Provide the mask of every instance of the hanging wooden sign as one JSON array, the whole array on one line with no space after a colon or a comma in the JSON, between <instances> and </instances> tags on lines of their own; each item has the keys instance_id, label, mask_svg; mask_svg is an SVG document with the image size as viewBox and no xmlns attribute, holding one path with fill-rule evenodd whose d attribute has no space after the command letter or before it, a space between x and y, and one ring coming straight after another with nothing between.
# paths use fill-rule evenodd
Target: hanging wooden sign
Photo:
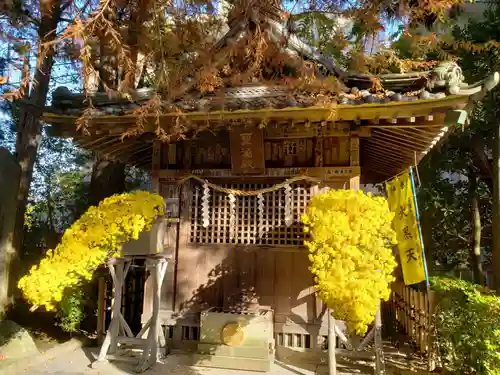
<instances>
[{"instance_id":1,"label":"hanging wooden sign","mask_svg":"<svg viewBox=\"0 0 500 375\"><path fill-rule=\"evenodd\" d=\"M238 174L254 174L263 173L265 169L264 146L263 131L257 125L251 124L232 128L230 134L231 160L233 173Z\"/></svg>"}]
</instances>

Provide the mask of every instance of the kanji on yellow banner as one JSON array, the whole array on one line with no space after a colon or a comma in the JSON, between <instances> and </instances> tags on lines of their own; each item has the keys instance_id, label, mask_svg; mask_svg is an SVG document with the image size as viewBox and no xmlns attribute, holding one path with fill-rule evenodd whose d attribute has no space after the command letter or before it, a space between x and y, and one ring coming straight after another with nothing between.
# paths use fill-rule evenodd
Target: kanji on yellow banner
<instances>
[{"instance_id":1,"label":"kanji on yellow banner","mask_svg":"<svg viewBox=\"0 0 500 375\"><path fill-rule=\"evenodd\" d=\"M413 190L409 170L390 181L386 183L388 198L389 208L395 215L393 223L396 232L400 257L402 268L404 281L406 285L410 285L422 282L426 279L425 274L423 254L418 225Z\"/></svg>"}]
</instances>

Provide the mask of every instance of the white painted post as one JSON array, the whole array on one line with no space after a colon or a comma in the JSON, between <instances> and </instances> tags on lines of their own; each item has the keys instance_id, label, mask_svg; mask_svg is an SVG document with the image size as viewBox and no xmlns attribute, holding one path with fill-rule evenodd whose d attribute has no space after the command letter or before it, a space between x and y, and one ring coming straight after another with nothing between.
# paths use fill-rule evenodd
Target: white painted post
<instances>
[{"instance_id":1,"label":"white painted post","mask_svg":"<svg viewBox=\"0 0 500 375\"><path fill-rule=\"evenodd\" d=\"M124 269L124 263L123 259L117 259L114 266L115 273L114 282L115 282L114 287L115 289L114 294L115 296L112 311L112 316L111 320L115 322L111 328L110 326L111 334L111 341L109 351L110 355L116 352L118 347L118 342L117 340L120 328L120 318L122 299L122 293Z\"/></svg>"},{"instance_id":2,"label":"white painted post","mask_svg":"<svg viewBox=\"0 0 500 375\"><path fill-rule=\"evenodd\" d=\"M382 331L381 307L380 305L376 315L375 321L375 325L374 338L375 344L376 366L376 375L381 375L385 374L385 365L383 352Z\"/></svg>"},{"instance_id":3,"label":"white painted post","mask_svg":"<svg viewBox=\"0 0 500 375\"><path fill-rule=\"evenodd\" d=\"M141 357L137 370L139 372L143 372L155 364L158 358L158 338L160 326L159 316L161 293L161 287L167 266L167 262L163 259L147 259L147 266L151 271L151 278L152 276L154 294L153 295L153 309L147 339L147 344Z\"/></svg>"},{"instance_id":4,"label":"white painted post","mask_svg":"<svg viewBox=\"0 0 500 375\"><path fill-rule=\"evenodd\" d=\"M336 339L335 322L330 309L329 308L327 312L328 316L328 347L329 369L329 375L336 375Z\"/></svg>"}]
</instances>

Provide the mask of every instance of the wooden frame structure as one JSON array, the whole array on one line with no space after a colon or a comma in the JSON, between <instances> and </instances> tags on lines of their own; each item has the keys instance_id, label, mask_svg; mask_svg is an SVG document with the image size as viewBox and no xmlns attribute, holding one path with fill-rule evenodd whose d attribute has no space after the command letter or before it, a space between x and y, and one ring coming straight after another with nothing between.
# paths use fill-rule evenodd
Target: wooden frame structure
<instances>
[{"instance_id":1,"label":"wooden frame structure","mask_svg":"<svg viewBox=\"0 0 500 375\"><path fill-rule=\"evenodd\" d=\"M114 296L112 308L112 317L103 343L97 359L91 366L95 368L110 359L120 361L130 362L137 364L136 372L144 372L155 364L160 357L160 349L165 349L165 338L161 327L158 313L161 299L161 287L168 263L165 256L146 256L146 267L152 277L152 285L154 293L152 301L155 308L153 314L137 335L133 334L121 312L123 288L124 282L132 262L132 257L113 258L107 263L112 278L114 289ZM140 358L124 355L129 351L135 349L142 350ZM147 331L147 338L142 338Z\"/></svg>"}]
</instances>

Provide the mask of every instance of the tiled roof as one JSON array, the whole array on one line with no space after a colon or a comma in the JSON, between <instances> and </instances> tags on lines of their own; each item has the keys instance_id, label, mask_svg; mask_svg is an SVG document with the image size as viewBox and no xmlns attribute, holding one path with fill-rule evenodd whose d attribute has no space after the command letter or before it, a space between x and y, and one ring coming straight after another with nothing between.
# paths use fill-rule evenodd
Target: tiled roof
<instances>
[{"instance_id":1,"label":"tiled roof","mask_svg":"<svg viewBox=\"0 0 500 375\"><path fill-rule=\"evenodd\" d=\"M448 95L469 96L478 94L483 90L495 85L495 77L473 85L468 85L461 82L456 88L450 86L449 82L442 82L431 90L433 80L429 81L421 74L415 76L402 74L376 77L384 87L388 85L395 90L386 90L379 92L374 92L354 86L334 95L311 94L304 91L294 92L283 86L274 86L252 85L226 89L216 94L197 94L196 97L187 96L170 104L164 103L161 109L163 113L180 112L184 113L189 112L232 111L244 109L250 110L265 109L304 108L332 104L362 105L367 104L384 104L392 102L414 102L420 100L442 99ZM156 94L152 89L139 89L132 95L131 100L101 93L96 93L92 98L93 107L89 113L93 116L119 116L133 113ZM87 98L83 95L69 92L65 87L55 89L51 106L47 108L46 112L63 115L77 115L82 113L87 106ZM352 83L365 84L369 80L369 76L352 75L346 77L345 81ZM458 68L454 63L447 63L451 70ZM427 77L432 78L434 72L428 72Z\"/></svg>"}]
</instances>

